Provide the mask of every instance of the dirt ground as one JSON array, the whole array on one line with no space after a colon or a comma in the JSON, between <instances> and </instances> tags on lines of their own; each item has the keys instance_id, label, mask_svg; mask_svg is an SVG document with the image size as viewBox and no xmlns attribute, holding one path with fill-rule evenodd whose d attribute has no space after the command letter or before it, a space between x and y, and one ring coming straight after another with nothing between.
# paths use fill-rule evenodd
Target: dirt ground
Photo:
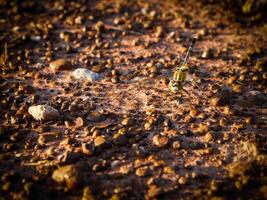
<instances>
[{"instance_id":1,"label":"dirt ground","mask_svg":"<svg viewBox=\"0 0 267 200\"><path fill-rule=\"evenodd\" d=\"M56 1L0 1L0 21L1 69L0 86L1 90L0 103L0 199L81 199L85 200L102 199L267 199L267 90L266 86L267 74L267 24L265 18L258 21L259 15L250 17L239 15L224 6L193 1L138 1L134 0L70 1L60 0ZM189 59L188 83L183 87L187 92L173 93L169 91L168 84L175 69L180 66L193 36L198 38ZM59 116L51 120L37 120L28 112L28 108L35 105L50 105L58 111ZM100 74L100 79L94 82L86 81L75 78L72 73L77 68L85 68ZM53 60L63 64L57 68L51 67Z\"/></svg>"}]
</instances>

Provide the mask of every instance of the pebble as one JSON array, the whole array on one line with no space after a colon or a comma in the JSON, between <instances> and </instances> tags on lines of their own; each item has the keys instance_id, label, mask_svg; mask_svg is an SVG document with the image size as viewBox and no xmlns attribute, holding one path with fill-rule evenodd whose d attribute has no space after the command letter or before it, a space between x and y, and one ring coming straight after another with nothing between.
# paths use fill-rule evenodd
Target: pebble
<instances>
[{"instance_id":1,"label":"pebble","mask_svg":"<svg viewBox=\"0 0 267 200\"><path fill-rule=\"evenodd\" d=\"M121 164L122 166L122 162L119 160L115 160L113 161L112 161L110 165L112 169L116 169L115 168L120 166Z\"/></svg>"},{"instance_id":2,"label":"pebble","mask_svg":"<svg viewBox=\"0 0 267 200\"><path fill-rule=\"evenodd\" d=\"M85 80L90 81L88 82L93 82L97 81L100 77L100 75L99 74L84 68L77 68L77 69L73 71L73 75L76 79Z\"/></svg>"},{"instance_id":3,"label":"pebble","mask_svg":"<svg viewBox=\"0 0 267 200\"><path fill-rule=\"evenodd\" d=\"M242 86L240 85L233 85L232 90L237 93L241 93L242 91Z\"/></svg>"},{"instance_id":4,"label":"pebble","mask_svg":"<svg viewBox=\"0 0 267 200\"><path fill-rule=\"evenodd\" d=\"M36 120L42 120L46 121L53 120L59 118L59 111L54 108L50 106L46 105L37 105L35 106L30 106L28 110L29 114Z\"/></svg>"},{"instance_id":5,"label":"pebble","mask_svg":"<svg viewBox=\"0 0 267 200\"><path fill-rule=\"evenodd\" d=\"M214 53L212 48L210 48L204 51L203 52L201 56L201 58L205 59L209 59L214 57Z\"/></svg>"},{"instance_id":6,"label":"pebble","mask_svg":"<svg viewBox=\"0 0 267 200\"><path fill-rule=\"evenodd\" d=\"M49 67L55 71L62 70L68 70L72 68L72 66L70 62L68 60L64 59L58 59L52 62L50 62Z\"/></svg>"},{"instance_id":7,"label":"pebble","mask_svg":"<svg viewBox=\"0 0 267 200\"><path fill-rule=\"evenodd\" d=\"M97 32L103 32L105 29L104 23L102 21L98 21L94 26L94 28L95 28Z\"/></svg>"},{"instance_id":8,"label":"pebble","mask_svg":"<svg viewBox=\"0 0 267 200\"><path fill-rule=\"evenodd\" d=\"M248 94L248 99L247 104L250 105L255 105L260 106L264 104L265 102L266 104L266 97L263 93L258 91L252 90L253 91L249 91Z\"/></svg>"},{"instance_id":9,"label":"pebble","mask_svg":"<svg viewBox=\"0 0 267 200\"><path fill-rule=\"evenodd\" d=\"M180 177L178 181L178 183L182 185L186 184L188 180L187 179L186 177Z\"/></svg>"},{"instance_id":10,"label":"pebble","mask_svg":"<svg viewBox=\"0 0 267 200\"><path fill-rule=\"evenodd\" d=\"M209 133L208 131L204 137L204 142L210 142L214 140L215 138L215 133L211 131L209 131Z\"/></svg>"},{"instance_id":11,"label":"pebble","mask_svg":"<svg viewBox=\"0 0 267 200\"><path fill-rule=\"evenodd\" d=\"M135 173L136 173L137 176L142 177L147 175L148 171L148 167L146 166L142 166L144 167L137 168Z\"/></svg>"},{"instance_id":12,"label":"pebble","mask_svg":"<svg viewBox=\"0 0 267 200\"><path fill-rule=\"evenodd\" d=\"M95 164L92 168L92 169L94 172L98 172L106 168L107 166L108 168L109 163L105 160L101 160L101 161Z\"/></svg>"},{"instance_id":13,"label":"pebble","mask_svg":"<svg viewBox=\"0 0 267 200\"><path fill-rule=\"evenodd\" d=\"M127 144L128 140L128 139L125 135L118 133L114 135L113 138L113 142L114 144L122 146Z\"/></svg>"},{"instance_id":14,"label":"pebble","mask_svg":"<svg viewBox=\"0 0 267 200\"><path fill-rule=\"evenodd\" d=\"M77 186L80 181L80 175L78 170L76 166L74 165L67 165L62 167L61 167L55 170L52 175L52 179L58 183L62 185L66 185L66 186L71 189L72 188L78 187Z\"/></svg>"},{"instance_id":15,"label":"pebble","mask_svg":"<svg viewBox=\"0 0 267 200\"><path fill-rule=\"evenodd\" d=\"M94 143L82 143L82 152L85 154L91 156L89 155L93 155L95 148L95 147Z\"/></svg>"},{"instance_id":16,"label":"pebble","mask_svg":"<svg viewBox=\"0 0 267 200\"><path fill-rule=\"evenodd\" d=\"M168 137L163 135L158 134L154 136L153 135L152 142L153 144L158 147L163 147L167 146L167 145L169 141Z\"/></svg>"},{"instance_id":17,"label":"pebble","mask_svg":"<svg viewBox=\"0 0 267 200\"><path fill-rule=\"evenodd\" d=\"M105 67L101 65L95 65L91 68L91 72L92 71L96 73L100 73L104 71L105 69Z\"/></svg>"},{"instance_id":18,"label":"pebble","mask_svg":"<svg viewBox=\"0 0 267 200\"><path fill-rule=\"evenodd\" d=\"M224 106L230 103L233 97L233 93L231 89L226 87L222 87L224 88L221 88L219 92L211 98L211 105L216 106Z\"/></svg>"},{"instance_id":19,"label":"pebble","mask_svg":"<svg viewBox=\"0 0 267 200\"><path fill-rule=\"evenodd\" d=\"M181 148L181 143L178 141L174 141L172 147L173 145L173 148L177 150Z\"/></svg>"},{"instance_id":20,"label":"pebble","mask_svg":"<svg viewBox=\"0 0 267 200\"><path fill-rule=\"evenodd\" d=\"M92 112L86 117L86 121L87 120L91 122L100 122L105 120L106 118L105 114L98 112Z\"/></svg>"},{"instance_id":21,"label":"pebble","mask_svg":"<svg viewBox=\"0 0 267 200\"><path fill-rule=\"evenodd\" d=\"M123 119L121 123L123 125L128 126L132 126L134 123L133 119L132 119L128 117L127 117Z\"/></svg>"},{"instance_id":22,"label":"pebble","mask_svg":"<svg viewBox=\"0 0 267 200\"><path fill-rule=\"evenodd\" d=\"M199 126L197 130L197 132L201 133L199 134L204 134L208 132L210 128L209 127L208 125L202 123L200 124L199 125Z\"/></svg>"},{"instance_id":23,"label":"pebble","mask_svg":"<svg viewBox=\"0 0 267 200\"><path fill-rule=\"evenodd\" d=\"M92 192L89 186L86 186L83 190L82 200L95 200L96 199L92 193Z\"/></svg>"},{"instance_id":24,"label":"pebble","mask_svg":"<svg viewBox=\"0 0 267 200\"><path fill-rule=\"evenodd\" d=\"M41 145L41 146L53 141L55 141L58 137L59 139L59 133L53 132L48 132L41 135L39 135L38 140L38 144Z\"/></svg>"},{"instance_id":25,"label":"pebble","mask_svg":"<svg viewBox=\"0 0 267 200\"><path fill-rule=\"evenodd\" d=\"M148 131L152 130L153 129L153 125L151 123L147 122L144 124L144 129Z\"/></svg>"},{"instance_id":26,"label":"pebble","mask_svg":"<svg viewBox=\"0 0 267 200\"><path fill-rule=\"evenodd\" d=\"M106 139L105 138L101 136L97 136L94 140L94 143L96 147L104 145L106 143Z\"/></svg>"},{"instance_id":27,"label":"pebble","mask_svg":"<svg viewBox=\"0 0 267 200\"><path fill-rule=\"evenodd\" d=\"M81 156L81 154L79 153L67 150L66 151L58 156L57 157L57 161L59 161L61 163L70 164L77 161Z\"/></svg>"},{"instance_id":28,"label":"pebble","mask_svg":"<svg viewBox=\"0 0 267 200\"><path fill-rule=\"evenodd\" d=\"M84 119L81 117L77 117L75 121L75 124L77 128L83 127L86 123Z\"/></svg>"}]
</instances>

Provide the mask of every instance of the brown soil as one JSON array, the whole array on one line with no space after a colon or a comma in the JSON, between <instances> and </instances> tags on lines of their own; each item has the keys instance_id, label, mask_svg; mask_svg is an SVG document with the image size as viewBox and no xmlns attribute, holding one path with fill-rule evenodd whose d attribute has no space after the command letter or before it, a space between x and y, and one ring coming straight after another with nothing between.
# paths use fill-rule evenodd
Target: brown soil
<instances>
[{"instance_id":1,"label":"brown soil","mask_svg":"<svg viewBox=\"0 0 267 200\"><path fill-rule=\"evenodd\" d=\"M267 111L266 83L267 75L267 25L264 20L246 27L247 17L240 23L233 12L215 4L205 4L192 1L108 1L58 1L28 1L18 2L0 1L1 76L0 81L1 94L0 119L0 173L1 177L0 199L181 199L210 199L214 198L231 199L267 199L267 159L266 155ZM169 92L168 83L176 67L180 65L192 37L198 37L189 61L188 83L184 87L187 92L173 94ZM28 112L29 105L47 104L57 109L61 115L57 120L47 121L35 121ZM93 83L77 80L71 74L78 66L100 73L101 79ZM49 65L52 61L62 58L68 61L71 69L53 71ZM57 169L64 169L58 174L71 173L64 176L65 183L54 179ZM3 52L6 43L8 52Z\"/></svg>"}]
</instances>

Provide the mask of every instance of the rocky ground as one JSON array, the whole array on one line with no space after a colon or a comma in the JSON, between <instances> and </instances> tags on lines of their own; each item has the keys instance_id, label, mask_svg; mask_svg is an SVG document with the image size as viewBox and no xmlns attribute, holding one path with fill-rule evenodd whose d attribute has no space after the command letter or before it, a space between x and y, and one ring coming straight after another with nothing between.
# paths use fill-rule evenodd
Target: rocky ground
<instances>
[{"instance_id":1,"label":"rocky ground","mask_svg":"<svg viewBox=\"0 0 267 200\"><path fill-rule=\"evenodd\" d=\"M267 159L266 155L267 139L267 90L266 86L267 72L267 21L256 16L237 18L235 13L221 5L202 3L195 1L126 1L122 0L114 1L66 1L57 1L0 1L0 19L1 69L0 86L1 90L0 123L0 199L132 199L267 199ZM168 83L174 71L181 63L192 37L197 37L197 41L190 57L188 79L191 84L184 87L188 93L173 94L169 92Z\"/></svg>"}]
</instances>

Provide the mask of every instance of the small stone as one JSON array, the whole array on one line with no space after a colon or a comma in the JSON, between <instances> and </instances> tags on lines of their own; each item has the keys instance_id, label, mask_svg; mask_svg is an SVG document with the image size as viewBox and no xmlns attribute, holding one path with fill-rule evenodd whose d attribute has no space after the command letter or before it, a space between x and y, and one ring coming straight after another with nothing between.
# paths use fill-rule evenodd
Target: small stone
<instances>
[{"instance_id":1,"label":"small stone","mask_svg":"<svg viewBox=\"0 0 267 200\"><path fill-rule=\"evenodd\" d=\"M242 86L240 85L233 85L232 90L237 93L241 93L242 91Z\"/></svg>"},{"instance_id":2,"label":"small stone","mask_svg":"<svg viewBox=\"0 0 267 200\"><path fill-rule=\"evenodd\" d=\"M158 147L164 147L168 144L169 140L168 137L163 135L158 134L154 136L153 135L152 142L153 144Z\"/></svg>"},{"instance_id":3,"label":"small stone","mask_svg":"<svg viewBox=\"0 0 267 200\"><path fill-rule=\"evenodd\" d=\"M216 106L224 106L230 103L233 97L233 93L232 90L226 87L222 88L221 88L219 92L214 96L211 99L211 105Z\"/></svg>"},{"instance_id":4,"label":"small stone","mask_svg":"<svg viewBox=\"0 0 267 200\"><path fill-rule=\"evenodd\" d=\"M10 190L11 184L10 182L6 182L4 183L3 183L1 188L2 190L2 191L6 192Z\"/></svg>"},{"instance_id":5,"label":"small stone","mask_svg":"<svg viewBox=\"0 0 267 200\"><path fill-rule=\"evenodd\" d=\"M115 160L113 161L112 161L110 165L112 169L119 167L122 163L120 160Z\"/></svg>"},{"instance_id":6,"label":"small stone","mask_svg":"<svg viewBox=\"0 0 267 200\"><path fill-rule=\"evenodd\" d=\"M134 122L133 123L133 119L132 119L128 117L126 119L125 117L121 123L123 125L128 126L132 126Z\"/></svg>"},{"instance_id":7,"label":"small stone","mask_svg":"<svg viewBox=\"0 0 267 200\"><path fill-rule=\"evenodd\" d=\"M204 137L204 142L210 142L214 140L215 139L215 135L214 132L210 131L207 133L206 134Z\"/></svg>"},{"instance_id":8,"label":"small stone","mask_svg":"<svg viewBox=\"0 0 267 200\"><path fill-rule=\"evenodd\" d=\"M113 83L118 83L119 81L119 77L115 76L117 77L112 77L110 81Z\"/></svg>"},{"instance_id":9,"label":"small stone","mask_svg":"<svg viewBox=\"0 0 267 200\"><path fill-rule=\"evenodd\" d=\"M32 115L35 120L42 120L47 121L57 119L59 116L59 112L54 108L50 106L46 105L39 105L35 106L30 106L28 110L29 114Z\"/></svg>"},{"instance_id":10,"label":"small stone","mask_svg":"<svg viewBox=\"0 0 267 200\"><path fill-rule=\"evenodd\" d=\"M144 129L148 131L152 130L153 129L153 125L150 123L148 122L144 124Z\"/></svg>"},{"instance_id":11,"label":"small stone","mask_svg":"<svg viewBox=\"0 0 267 200\"><path fill-rule=\"evenodd\" d=\"M82 16L78 16L74 19L74 23L77 24L82 24L83 18Z\"/></svg>"},{"instance_id":12,"label":"small stone","mask_svg":"<svg viewBox=\"0 0 267 200\"><path fill-rule=\"evenodd\" d=\"M95 197L93 195L91 190L89 186L86 186L83 190L82 200L95 200Z\"/></svg>"},{"instance_id":13,"label":"small stone","mask_svg":"<svg viewBox=\"0 0 267 200\"><path fill-rule=\"evenodd\" d=\"M196 109L190 109L189 115L192 117L196 117L198 113Z\"/></svg>"},{"instance_id":14,"label":"small stone","mask_svg":"<svg viewBox=\"0 0 267 200\"><path fill-rule=\"evenodd\" d=\"M262 92L253 90L249 92L248 97L247 104L251 106L252 105L262 106L266 101L266 94L265 96Z\"/></svg>"},{"instance_id":15,"label":"small stone","mask_svg":"<svg viewBox=\"0 0 267 200\"><path fill-rule=\"evenodd\" d=\"M256 69L258 71L266 71L267 61L267 56L264 57L259 59L258 59L254 67L254 69Z\"/></svg>"},{"instance_id":16,"label":"small stone","mask_svg":"<svg viewBox=\"0 0 267 200\"><path fill-rule=\"evenodd\" d=\"M149 187L145 196L145 199L157 199L156 197L161 193L162 189L159 187L153 184L152 183Z\"/></svg>"},{"instance_id":17,"label":"small stone","mask_svg":"<svg viewBox=\"0 0 267 200\"><path fill-rule=\"evenodd\" d=\"M100 75L99 74L84 68L77 68L77 69L73 71L73 76L77 79L82 80L86 80L90 82L94 82L98 80L100 77Z\"/></svg>"},{"instance_id":18,"label":"small stone","mask_svg":"<svg viewBox=\"0 0 267 200\"><path fill-rule=\"evenodd\" d=\"M142 166L144 167L140 167L136 169L136 175L142 177L146 175L147 175L148 171L148 167L146 166Z\"/></svg>"},{"instance_id":19,"label":"small stone","mask_svg":"<svg viewBox=\"0 0 267 200\"><path fill-rule=\"evenodd\" d=\"M23 186L23 188L27 195L28 193L28 195L32 192L33 188L33 183L29 182L26 182Z\"/></svg>"},{"instance_id":20,"label":"small stone","mask_svg":"<svg viewBox=\"0 0 267 200\"><path fill-rule=\"evenodd\" d=\"M169 166L165 166L163 169L163 173L168 174L175 174L175 172L173 168Z\"/></svg>"},{"instance_id":21,"label":"small stone","mask_svg":"<svg viewBox=\"0 0 267 200\"><path fill-rule=\"evenodd\" d=\"M119 76L120 74L120 72L118 70L114 69L111 71L112 76Z\"/></svg>"},{"instance_id":22,"label":"small stone","mask_svg":"<svg viewBox=\"0 0 267 200\"><path fill-rule=\"evenodd\" d=\"M56 181L56 182L60 184L65 185L69 188L74 188L78 186L79 182L81 182L80 175L78 170L76 166L74 165L68 165L61 167L55 170L52 175L52 179Z\"/></svg>"},{"instance_id":23,"label":"small stone","mask_svg":"<svg viewBox=\"0 0 267 200\"><path fill-rule=\"evenodd\" d=\"M198 128L197 131L198 132L201 134L204 134L208 132L209 130L209 129L208 125L201 123Z\"/></svg>"},{"instance_id":24,"label":"small stone","mask_svg":"<svg viewBox=\"0 0 267 200\"><path fill-rule=\"evenodd\" d=\"M72 66L70 62L68 60L64 59L58 59L54 61L49 64L50 68L54 70L54 71L63 70L68 70L72 68Z\"/></svg>"},{"instance_id":25,"label":"small stone","mask_svg":"<svg viewBox=\"0 0 267 200\"><path fill-rule=\"evenodd\" d=\"M59 138L59 133L53 132L49 132L45 133L41 134L43 135L39 135L38 140L38 144L42 146L43 145L48 144L46 143L52 142Z\"/></svg>"},{"instance_id":26,"label":"small stone","mask_svg":"<svg viewBox=\"0 0 267 200\"><path fill-rule=\"evenodd\" d=\"M128 174L132 172L133 171L133 167L130 165L122 165L124 166L120 166L119 171L119 173L124 174Z\"/></svg>"},{"instance_id":27,"label":"small stone","mask_svg":"<svg viewBox=\"0 0 267 200\"><path fill-rule=\"evenodd\" d=\"M214 57L214 53L212 48L210 48L204 51L203 52L201 56L201 58L205 59L209 59Z\"/></svg>"},{"instance_id":28,"label":"small stone","mask_svg":"<svg viewBox=\"0 0 267 200\"><path fill-rule=\"evenodd\" d=\"M105 120L106 118L105 114L98 112L92 112L86 117L86 121L87 120L91 122L100 122Z\"/></svg>"},{"instance_id":29,"label":"small stone","mask_svg":"<svg viewBox=\"0 0 267 200\"><path fill-rule=\"evenodd\" d=\"M92 71L96 73L100 73L104 71L105 69L105 67L101 65L94 65L91 69Z\"/></svg>"},{"instance_id":30,"label":"small stone","mask_svg":"<svg viewBox=\"0 0 267 200\"><path fill-rule=\"evenodd\" d=\"M74 102L70 104L68 110L71 112L76 112L77 111L79 106L78 105L76 102Z\"/></svg>"},{"instance_id":31,"label":"small stone","mask_svg":"<svg viewBox=\"0 0 267 200\"><path fill-rule=\"evenodd\" d=\"M156 29L155 36L158 37L162 37L164 34L164 30L162 26L157 26Z\"/></svg>"},{"instance_id":32,"label":"small stone","mask_svg":"<svg viewBox=\"0 0 267 200\"><path fill-rule=\"evenodd\" d=\"M84 119L81 117L77 117L75 121L75 124L77 128L83 127L86 123Z\"/></svg>"},{"instance_id":33,"label":"small stone","mask_svg":"<svg viewBox=\"0 0 267 200\"><path fill-rule=\"evenodd\" d=\"M126 136L119 133L117 133L113 136L113 140L114 144L122 146L126 144L127 144L128 140Z\"/></svg>"},{"instance_id":34,"label":"small stone","mask_svg":"<svg viewBox=\"0 0 267 200\"><path fill-rule=\"evenodd\" d=\"M223 133L223 139L224 141L228 141L230 138L230 137L229 133Z\"/></svg>"},{"instance_id":35,"label":"small stone","mask_svg":"<svg viewBox=\"0 0 267 200\"><path fill-rule=\"evenodd\" d=\"M186 184L188 180L187 179L186 177L180 177L178 181L178 183L182 185Z\"/></svg>"},{"instance_id":36,"label":"small stone","mask_svg":"<svg viewBox=\"0 0 267 200\"><path fill-rule=\"evenodd\" d=\"M106 143L106 139L105 138L101 136L97 136L94 140L94 143L96 147L104 145Z\"/></svg>"},{"instance_id":37,"label":"small stone","mask_svg":"<svg viewBox=\"0 0 267 200\"><path fill-rule=\"evenodd\" d=\"M57 155L57 159L60 163L69 164L75 162L81 157L81 154L79 153L68 150L66 150L66 151L58 156Z\"/></svg>"},{"instance_id":38,"label":"small stone","mask_svg":"<svg viewBox=\"0 0 267 200\"><path fill-rule=\"evenodd\" d=\"M91 156L89 155L93 155L94 151L95 148L94 143L82 143L82 152L85 154Z\"/></svg>"},{"instance_id":39,"label":"small stone","mask_svg":"<svg viewBox=\"0 0 267 200\"><path fill-rule=\"evenodd\" d=\"M187 144L188 148L192 149L193 150L197 150L205 148L205 144L200 142L192 142L194 141L191 142Z\"/></svg>"},{"instance_id":40,"label":"small stone","mask_svg":"<svg viewBox=\"0 0 267 200\"><path fill-rule=\"evenodd\" d=\"M177 150L181 148L181 144L180 141L174 141L172 147L173 145L173 148Z\"/></svg>"},{"instance_id":41,"label":"small stone","mask_svg":"<svg viewBox=\"0 0 267 200\"><path fill-rule=\"evenodd\" d=\"M101 160L101 161L95 164L92 168L92 169L94 172L98 172L108 167L109 163L105 160Z\"/></svg>"},{"instance_id":42,"label":"small stone","mask_svg":"<svg viewBox=\"0 0 267 200\"><path fill-rule=\"evenodd\" d=\"M103 32L105 29L104 23L102 21L98 21L95 25L94 28L95 28L97 32Z\"/></svg>"},{"instance_id":43,"label":"small stone","mask_svg":"<svg viewBox=\"0 0 267 200\"><path fill-rule=\"evenodd\" d=\"M227 119L225 118L221 118L219 121L219 125L222 127L226 127L228 123Z\"/></svg>"}]
</instances>

